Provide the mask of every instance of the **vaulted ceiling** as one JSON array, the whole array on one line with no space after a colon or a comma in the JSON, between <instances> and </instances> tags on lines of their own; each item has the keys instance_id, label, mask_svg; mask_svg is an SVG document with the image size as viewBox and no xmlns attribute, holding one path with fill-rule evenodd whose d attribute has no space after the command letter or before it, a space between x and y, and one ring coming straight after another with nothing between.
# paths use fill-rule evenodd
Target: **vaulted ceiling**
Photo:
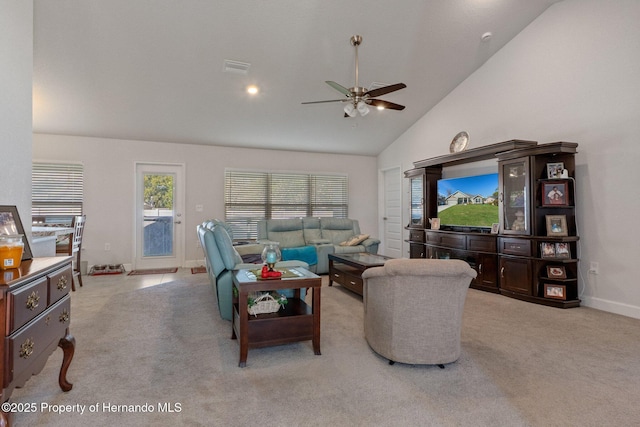
<instances>
[{"instance_id":1,"label":"vaulted ceiling","mask_svg":"<svg viewBox=\"0 0 640 427\"><path fill-rule=\"evenodd\" d=\"M233 0L34 0L34 25L33 132L107 138L370 155L378 154L557 0L408 0L396 1L348 0ZM405 111L373 110L366 117L344 118L343 103L300 105L305 101L338 99L343 96L324 82L330 79L348 88L354 86L354 51L349 38L356 33L364 38L359 50L359 84L367 88L374 84L405 83L408 87L380 98L406 106ZM246 73L224 72L225 59L250 64ZM250 96L245 90L250 83L259 86L258 95ZM492 37L483 41L481 36L489 31Z\"/></svg>"}]
</instances>

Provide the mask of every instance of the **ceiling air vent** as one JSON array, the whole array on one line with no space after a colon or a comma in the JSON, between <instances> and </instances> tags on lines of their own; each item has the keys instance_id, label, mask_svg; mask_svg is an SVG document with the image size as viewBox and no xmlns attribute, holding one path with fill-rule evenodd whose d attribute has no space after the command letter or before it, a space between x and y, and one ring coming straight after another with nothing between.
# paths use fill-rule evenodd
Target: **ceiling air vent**
<instances>
[{"instance_id":1,"label":"ceiling air vent","mask_svg":"<svg viewBox=\"0 0 640 427\"><path fill-rule=\"evenodd\" d=\"M251 64L243 62L225 59L227 60L224 60L223 71L226 72L241 74L247 74Z\"/></svg>"}]
</instances>

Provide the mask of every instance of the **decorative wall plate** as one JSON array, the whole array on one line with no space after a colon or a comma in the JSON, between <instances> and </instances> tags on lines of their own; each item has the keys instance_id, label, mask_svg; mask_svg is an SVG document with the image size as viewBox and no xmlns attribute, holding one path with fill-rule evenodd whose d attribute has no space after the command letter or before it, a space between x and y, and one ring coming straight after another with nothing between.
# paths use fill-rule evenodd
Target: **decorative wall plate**
<instances>
[{"instance_id":1,"label":"decorative wall plate","mask_svg":"<svg viewBox=\"0 0 640 427\"><path fill-rule=\"evenodd\" d=\"M469 135L466 131L462 131L457 134L452 141L450 145L450 153L455 153L460 152L466 149L469 141Z\"/></svg>"}]
</instances>

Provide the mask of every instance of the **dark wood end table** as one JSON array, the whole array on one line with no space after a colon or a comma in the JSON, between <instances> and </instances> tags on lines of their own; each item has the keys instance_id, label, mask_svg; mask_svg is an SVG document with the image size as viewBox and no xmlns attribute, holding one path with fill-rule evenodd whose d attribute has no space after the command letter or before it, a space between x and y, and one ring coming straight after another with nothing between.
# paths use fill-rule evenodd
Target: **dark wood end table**
<instances>
[{"instance_id":1,"label":"dark wood end table","mask_svg":"<svg viewBox=\"0 0 640 427\"><path fill-rule=\"evenodd\" d=\"M336 254L328 254L329 264L329 287L334 282L341 284L344 287L362 296L363 294L363 286L362 273L367 269L373 267L381 266L392 257L366 253Z\"/></svg>"},{"instance_id":2,"label":"dark wood end table","mask_svg":"<svg viewBox=\"0 0 640 427\"><path fill-rule=\"evenodd\" d=\"M285 269L296 273L297 277L266 280L260 280L249 270L239 270L234 273L233 280L234 292L232 314L232 339L238 339L240 348L239 367L245 367L249 348L254 348L277 345L300 341L312 340L315 355L320 355L320 302L321 278L305 269L300 267ZM248 313L248 295L252 292L265 292L282 289L295 289L294 297L288 299L288 303L276 313L259 314L255 316ZM310 306L299 297L301 288L312 288L312 302Z\"/></svg>"}]
</instances>

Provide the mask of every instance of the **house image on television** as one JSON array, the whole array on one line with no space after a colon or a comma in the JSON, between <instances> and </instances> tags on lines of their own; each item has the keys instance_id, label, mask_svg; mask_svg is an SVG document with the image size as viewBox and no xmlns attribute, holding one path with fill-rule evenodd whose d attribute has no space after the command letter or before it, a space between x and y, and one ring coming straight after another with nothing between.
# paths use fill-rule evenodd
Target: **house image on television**
<instances>
[{"instance_id":1,"label":"house image on television","mask_svg":"<svg viewBox=\"0 0 640 427\"><path fill-rule=\"evenodd\" d=\"M471 196L459 190L458 190L453 193L444 199L444 208L461 204L477 204L492 203L495 199L492 197L486 199L480 195Z\"/></svg>"}]
</instances>

